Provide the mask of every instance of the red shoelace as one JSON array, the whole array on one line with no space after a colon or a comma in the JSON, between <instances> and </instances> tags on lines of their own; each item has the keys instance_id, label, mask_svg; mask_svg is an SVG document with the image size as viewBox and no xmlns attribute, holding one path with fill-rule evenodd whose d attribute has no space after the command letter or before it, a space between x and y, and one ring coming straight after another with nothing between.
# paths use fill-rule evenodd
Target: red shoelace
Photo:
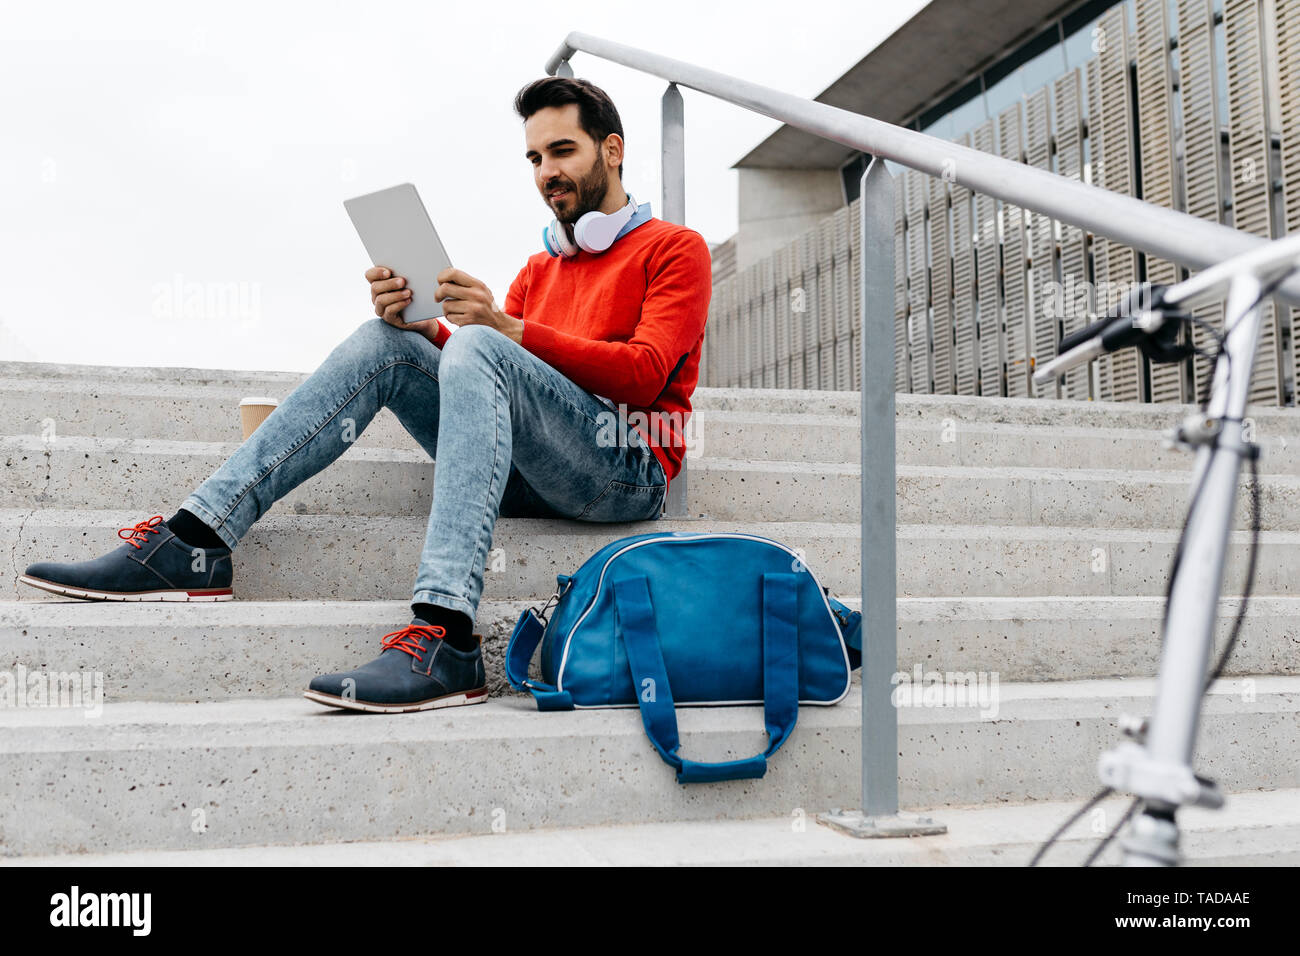
<instances>
[{"instance_id":1,"label":"red shoelace","mask_svg":"<svg viewBox=\"0 0 1300 956\"><path fill-rule=\"evenodd\" d=\"M162 532L155 526L164 523L163 515L157 515L140 522L133 526L118 529L118 536L125 539L137 550L142 547L141 541L148 541L148 534L157 534Z\"/></svg>"},{"instance_id":2,"label":"red shoelace","mask_svg":"<svg viewBox=\"0 0 1300 956\"><path fill-rule=\"evenodd\" d=\"M438 625L409 625L402 629L385 635L381 645L384 650L396 648L409 654L422 663L421 651L428 649L420 645L421 638L430 642L435 638L441 640L446 634L445 628Z\"/></svg>"}]
</instances>

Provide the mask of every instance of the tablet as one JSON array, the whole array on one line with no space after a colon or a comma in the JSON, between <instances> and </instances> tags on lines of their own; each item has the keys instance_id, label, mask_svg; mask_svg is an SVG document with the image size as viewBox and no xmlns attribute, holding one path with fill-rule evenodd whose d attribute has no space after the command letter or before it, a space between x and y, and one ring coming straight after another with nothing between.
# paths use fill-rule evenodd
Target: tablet
<instances>
[{"instance_id":1,"label":"tablet","mask_svg":"<svg viewBox=\"0 0 1300 956\"><path fill-rule=\"evenodd\" d=\"M399 316L407 324L437 317L450 331L458 327L445 319L442 304L435 299L438 274L452 265L414 185L404 183L399 185L347 200L344 205L373 264L389 267L393 275L405 278L413 296Z\"/></svg>"}]
</instances>

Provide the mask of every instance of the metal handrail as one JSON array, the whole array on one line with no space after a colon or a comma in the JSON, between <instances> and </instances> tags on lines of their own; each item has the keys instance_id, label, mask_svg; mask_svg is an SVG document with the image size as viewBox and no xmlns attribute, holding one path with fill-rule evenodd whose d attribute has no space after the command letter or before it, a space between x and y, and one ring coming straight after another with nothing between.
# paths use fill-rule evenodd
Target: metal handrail
<instances>
[{"instance_id":1,"label":"metal handrail","mask_svg":"<svg viewBox=\"0 0 1300 956\"><path fill-rule=\"evenodd\" d=\"M1266 243L1267 239L1045 170L777 90L699 66L577 31L571 32L547 62L546 71L552 74L577 51L587 53L707 94L822 137L991 196L1194 269L1202 269ZM1300 306L1300 276L1283 283L1275 294L1292 305Z\"/></svg>"}]
</instances>

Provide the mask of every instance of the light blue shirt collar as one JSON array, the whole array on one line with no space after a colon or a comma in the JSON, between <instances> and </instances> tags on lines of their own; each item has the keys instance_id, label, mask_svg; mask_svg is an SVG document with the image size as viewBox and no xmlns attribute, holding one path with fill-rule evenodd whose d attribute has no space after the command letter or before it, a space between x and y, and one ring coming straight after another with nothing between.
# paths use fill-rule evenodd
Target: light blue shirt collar
<instances>
[{"instance_id":1,"label":"light blue shirt collar","mask_svg":"<svg viewBox=\"0 0 1300 956\"><path fill-rule=\"evenodd\" d=\"M624 235L653 218L650 202L637 204L637 210L615 237L615 241L623 237ZM635 197L629 193L629 199L635 203Z\"/></svg>"}]
</instances>

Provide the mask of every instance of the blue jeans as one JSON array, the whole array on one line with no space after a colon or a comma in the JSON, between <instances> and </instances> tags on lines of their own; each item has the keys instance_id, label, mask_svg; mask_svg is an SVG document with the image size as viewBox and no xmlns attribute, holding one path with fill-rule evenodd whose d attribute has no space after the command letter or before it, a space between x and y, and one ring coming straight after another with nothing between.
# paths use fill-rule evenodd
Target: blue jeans
<instances>
[{"instance_id":1,"label":"blue jeans","mask_svg":"<svg viewBox=\"0 0 1300 956\"><path fill-rule=\"evenodd\" d=\"M603 522L659 519L667 485L662 465L642 437L605 403L495 329L479 325L459 327L440 350L420 333L398 329L375 317L350 335L183 504L234 549L250 526L279 499L342 455L383 406L388 408L436 462L433 499L412 600L459 610L474 619L482 590L484 572L497 516L563 518Z\"/></svg>"}]
</instances>

